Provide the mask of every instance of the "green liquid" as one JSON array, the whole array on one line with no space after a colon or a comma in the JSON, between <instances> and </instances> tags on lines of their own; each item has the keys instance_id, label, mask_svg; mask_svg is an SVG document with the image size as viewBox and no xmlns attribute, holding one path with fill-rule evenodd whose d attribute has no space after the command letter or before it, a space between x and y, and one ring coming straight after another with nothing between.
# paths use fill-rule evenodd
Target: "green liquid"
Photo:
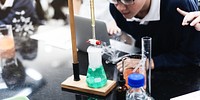
<instances>
[{"instance_id":1,"label":"green liquid","mask_svg":"<svg viewBox=\"0 0 200 100\"><path fill-rule=\"evenodd\" d=\"M88 86L92 88L100 88L104 86L104 84L105 86L107 82L107 78L103 67L102 65L100 66L99 67L94 69L95 68L89 68L91 67L88 68L86 81Z\"/></svg>"}]
</instances>

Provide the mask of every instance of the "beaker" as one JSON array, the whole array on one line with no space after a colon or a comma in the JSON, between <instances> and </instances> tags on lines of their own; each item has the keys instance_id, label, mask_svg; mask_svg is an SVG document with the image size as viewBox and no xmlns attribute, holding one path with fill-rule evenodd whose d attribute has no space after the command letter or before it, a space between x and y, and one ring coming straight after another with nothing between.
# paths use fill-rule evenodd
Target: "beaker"
<instances>
[{"instance_id":1,"label":"beaker","mask_svg":"<svg viewBox=\"0 0 200 100\"><path fill-rule=\"evenodd\" d=\"M0 81L2 82L4 81L9 88L13 88L20 84L24 82L25 78L25 74L24 69L21 70L22 67L23 69L22 63L16 58L15 53L15 44L12 31L12 26L10 25L0 25L0 76Z\"/></svg>"},{"instance_id":2,"label":"beaker","mask_svg":"<svg viewBox=\"0 0 200 100\"><path fill-rule=\"evenodd\" d=\"M12 30L12 26L10 25L0 25L0 64L1 70L0 68L1 72L4 64L3 62L7 59L10 59L14 57L15 55L15 46L13 36Z\"/></svg>"},{"instance_id":3,"label":"beaker","mask_svg":"<svg viewBox=\"0 0 200 100\"><path fill-rule=\"evenodd\" d=\"M89 46L87 50L88 54L89 61L89 65L88 67L86 81L88 86L92 88L100 88L104 86L105 84L106 86L107 80L107 79L104 68L102 64L102 48L101 48L94 46Z\"/></svg>"}]
</instances>

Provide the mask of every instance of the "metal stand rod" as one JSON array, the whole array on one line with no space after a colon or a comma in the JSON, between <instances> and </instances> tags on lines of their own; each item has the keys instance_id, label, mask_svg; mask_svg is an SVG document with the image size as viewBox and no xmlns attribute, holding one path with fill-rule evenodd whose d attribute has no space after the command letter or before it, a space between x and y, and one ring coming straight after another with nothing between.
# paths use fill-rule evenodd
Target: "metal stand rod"
<instances>
[{"instance_id":1,"label":"metal stand rod","mask_svg":"<svg viewBox=\"0 0 200 100\"><path fill-rule=\"evenodd\" d=\"M91 18L92 24L91 22L92 29L92 33L93 37L91 38L96 39L95 32L95 19L94 6L94 0L90 0L90 6Z\"/></svg>"},{"instance_id":2,"label":"metal stand rod","mask_svg":"<svg viewBox=\"0 0 200 100\"><path fill-rule=\"evenodd\" d=\"M73 69L74 77L74 81L79 81L80 80L79 73L79 63L74 64L73 62Z\"/></svg>"},{"instance_id":3,"label":"metal stand rod","mask_svg":"<svg viewBox=\"0 0 200 100\"><path fill-rule=\"evenodd\" d=\"M80 80L79 73L79 66L77 54L76 39L75 27L74 18L73 4L73 0L68 0L69 12L70 22L71 36L72 47L73 61L73 67L74 77L74 81L79 81Z\"/></svg>"}]
</instances>

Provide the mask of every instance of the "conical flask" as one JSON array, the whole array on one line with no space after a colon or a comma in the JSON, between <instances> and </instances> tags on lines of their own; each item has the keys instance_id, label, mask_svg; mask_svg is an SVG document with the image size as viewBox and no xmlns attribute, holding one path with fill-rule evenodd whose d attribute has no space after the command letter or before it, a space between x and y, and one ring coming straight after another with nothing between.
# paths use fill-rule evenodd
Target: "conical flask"
<instances>
[{"instance_id":1,"label":"conical flask","mask_svg":"<svg viewBox=\"0 0 200 100\"><path fill-rule=\"evenodd\" d=\"M102 64L102 48L99 48L95 46L89 46L87 50L88 54L89 61L89 65L88 67L86 81L88 86L92 88L100 88L106 85L107 81L107 79L104 68Z\"/></svg>"}]
</instances>

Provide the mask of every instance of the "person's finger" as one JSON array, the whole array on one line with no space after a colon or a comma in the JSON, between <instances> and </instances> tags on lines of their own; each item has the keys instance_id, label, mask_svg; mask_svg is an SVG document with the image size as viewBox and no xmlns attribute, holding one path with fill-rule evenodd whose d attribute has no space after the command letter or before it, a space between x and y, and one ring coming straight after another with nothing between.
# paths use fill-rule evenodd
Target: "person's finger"
<instances>
[{"instance_id":1,"label":"person's finger","mask_svg":"<svg viewBox=\"0 0 200 100\"><path fill-rule=\"evenodd\" d=\"M185 11L184 11L179 8L177 8L177 10L181 15L185 16L189 13Z\"/></svg>"},{"instance_id":2,"label":"person's finger","mask_svg":"<svg viewBox=\"0 0 200 100\"><path fill-rule=\"evenodd\" d=\"M190 24L192 26L193 26L200 22L200 13L197 18L195 15L193 16L196 17Z\"/></svg>"},{"instance_id":3,"label":"person's finger","mask_svg":"<svg viewBox=\"0 0 200 100\"><path fill-rule=\"evenodd\" d=\"M184 18L182 22L182 25L188 25L195 19L196 15L192 12L193 13L188 13Z\"/></svg>"},{"instance_id":4,"label":"person's finger","mask_svg":"<svg viewBox=\"0 0 200 100\"><path fill-rule=\"evenodd\" d=\"M117 65L117 69L121 72L123 71L123 69L122 65ZM124 67L128 66L126 65L124 65ZM126 68L124 68L124 69L125 69Z\"/></svg>"},{"instance_id":5,"label":"person's finger","mask_svg":"<svg viewBox=\"0 0 200 100\"><path fill-rule=\"evenodd\" d=\"M126 58L123 63L123 61L118 62L117 65L117 69L120 70L124 67L124 69L130 66L130 60L129 62L130 58ZM128 60L127 61L127 59L128 59Z\"/></svg>"},{"instance_id":6,"label":"person's finger","mask_svg":"<svg viewBox=\"0 0 200 100\"><path fill-rule=\"evenodd\" d=\"M195 25L195 29L198 31L200 31L200 23L198 23Z\"/></svg>"},{"instance_id":7,"label":"person's finger","mask_svg":"<svg viewBox=\"0 0 200 100\"><path fill-rule=\"evenodd\" d=\"M194 25L195 29L198 31L200 31L200 23L198 23Z\"/></svg>"},{"instance_id":8,"label":"person's finger","mask_svg":"<svg viewBox=\"0 0 200 100\"><path fill-rule=\"evenodd\" d=\"M109 35L113 35L114 34L112 30L111 31L110 26L107 30L109 34Z\"/></svg>"},{"instance_id":9,"label":"person's finger","mask_svg":"<svg viewBox=\"0 0 200 100\"><path fill-rule=\"evenodd\" d=\"M121 29L116 26L116 33L122 32L121 31Z\"/></svg>"},{"instance_id":10,"label":"person's finger","mask_svg":"<svg viewBox=\"0 0 200 100\"><path fill-rule=\"evenodd\" d=\"M119 71L122 67L122 62L118 62L120 63L117 63L117 68Z\"/></svg>"},{"instance_id":11,"label":"person's finger","mask_svg":"<svg viewBox=\"0 0 200 100\"><path fill-rule=\"evenodd\" d=\"M123 70L123 63L122 65L123 62L121 61L116 64L117 66L118 71L119 70ZM124 68L125 66L126 68L126 64L124 60Z\"/></svg>"},{"instance_id":12,"label":"person's finger","mask_svg":"<svg viewBox=\"0 0 200 100\"><path fill-rule=\"evenodd\" d=\"M114 35L116 32L117 31L111 28L108 30L108 32L110 35Z\"/></svg>"},{"instance_id":13,"label":"person's finger","mask_svg":"<svg viewBox=\"0 0 200 100\"><path fill-rule=\"evenodd\" d=\"M108 30L108 32L110 35L114 35L115 34L121 32L121 29L115 26L112 27L111 25Z\"/></svg>"},{"instance_id":14,"label":"person's finger","mask_svg":"<svg viewBox=\"0 0 200 100\"><path fill-rule=\"evenodd\" d=\"M191 21L187 18L189 13L180 9L181 8L177 8L177 10L181 15L185 16L182 22L183 27L184 26L189 24L190 22L188 21Z\"/></svg>"},{"instance_id":15,"label":"person's finger","mask_svg":"<svg viewBox=\"0 0 200 100\"><path fill-rule=\"evenodd\" d=\"M121 68L120 67L119 72L123 72L123 68Z\"/></svg>"},{"instance_id":16,"label":"person's finger","mask_svg":"<svg viewBox=\"0 0 200 100\"><path fill-rule=\"evenodd\" d=\"M187 14L184 18L182 22L182 25L189 25L189 23L192 27L193 26L197 23L200 22L200 19L196 17L199 17L200 16L200 12L191 12ZM195 20L195 21L194 22L194 20ZM191 24L191 23L192 23L193 24Z\"/></svg>"},{"instance_id":17,"label":"person's finger","mask_svg":"<svg viewBox=\"0 0 200 100\"><path fill-rule=\"evenodd\" d=\"M126 60L124 60L124 63L121 61L116 64L117 65L117 69L120 71L122 71L123 66L124 64L124 70L132 68L130 69L132 69L136 67L139 63L140 59L136 59L126 58Z\"/></svg>"}]
</instances>

